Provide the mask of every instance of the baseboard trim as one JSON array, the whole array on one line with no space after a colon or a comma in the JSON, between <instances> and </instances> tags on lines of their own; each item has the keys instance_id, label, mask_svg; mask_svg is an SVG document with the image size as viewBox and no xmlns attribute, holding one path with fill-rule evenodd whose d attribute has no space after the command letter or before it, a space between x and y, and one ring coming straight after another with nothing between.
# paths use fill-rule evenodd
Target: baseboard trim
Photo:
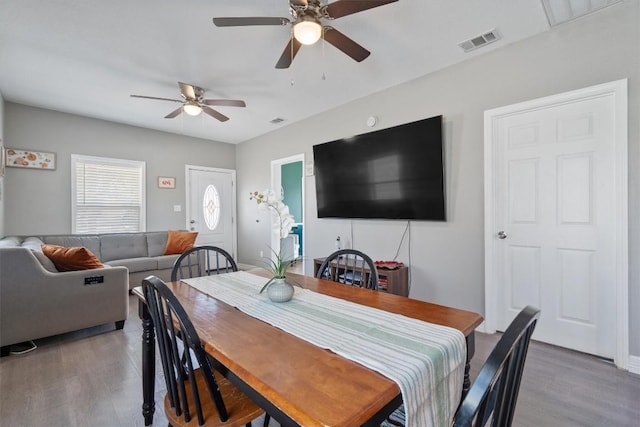
<instances>
[{"instance_id":1,"label":"baseboard trim","mask_svg":"<svg viewBox=\"0 0 640 427\"><path fill-rule=\"evenodd\" d=\"M245 271L250 270L256 268L260 268L257 266L243 263L239 263L239 262L235 264L237 264L238 270L243 271Z\"/></svg>"},{"instance_id":2,"label":"baseboard trim","mask_svg":"<svg viewBox=\"0 0 640 427\"><path fill-rule=\"evenodd\" d=\"M476 330L477 332L486 333L493 333L496 331L490 332L488 332L486 326L486 322L483 321L477 328L476 326Z\"/></svg>"},{"instance_id":3,"label":"baseboard trim","mask_svg":"<svg viewBox=\"0 0 640 427\"><path fill-rule=\"evenodd\" d=\"M629 358L629 362L628 367L629 372L640 375L640 357L638 356L631 356L630 354Z\"/></svg>"},{"instance_id":4,"label":"baseboard trim","mask_svg":"<svg viewBox=\"0 0 640 427\"><path fill-rule=\"evenodd\" d=\"M628 362L628 371L631 373L640 375L640 356L629 355ZM483 321L476 329L477 332L486 333L494 333L496 331L488 332L486 328L486 322Z\"/></svg>"}]
</instances>

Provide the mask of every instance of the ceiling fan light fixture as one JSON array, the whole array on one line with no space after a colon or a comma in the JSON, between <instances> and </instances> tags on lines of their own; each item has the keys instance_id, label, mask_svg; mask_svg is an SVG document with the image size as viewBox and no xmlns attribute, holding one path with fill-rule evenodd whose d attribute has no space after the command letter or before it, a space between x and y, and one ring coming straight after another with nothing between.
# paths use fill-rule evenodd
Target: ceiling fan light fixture
<instances>
[{"instance_id":1,"label":"ceiling fan light fixture","mask_svg":"<svg viewBox=\"0 0 640 427\"><path fill-rule=\"evenodd\" d=\"M319 21L314 16L305 15L300 18L298 22L296 22L293 28L294 37L295 37L297 41L304 45L311 45L317 42L320 38L322 34L322 27Z\"/></svg>"},{"instance_id":2,"label":"ceiling fan light fixture","mask_svg":"<svg viewBox=\"0 0 640 427\"><path fill-rule=\"evenodd\" d=\"M197 116L198 115L202 112L202 108L197 103L193 102L187 102L183 107L184 112L189 115L193 116Z\"/></svg>"}]
</instances>

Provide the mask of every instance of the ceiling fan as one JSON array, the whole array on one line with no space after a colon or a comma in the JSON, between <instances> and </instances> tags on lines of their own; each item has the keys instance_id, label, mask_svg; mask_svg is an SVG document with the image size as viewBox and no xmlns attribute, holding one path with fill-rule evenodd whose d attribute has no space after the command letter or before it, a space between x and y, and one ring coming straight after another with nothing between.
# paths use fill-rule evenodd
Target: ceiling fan
<instances>
[{"instance_id":1,"label":"ceiling fan","mask_svg":"<svg viewBox=\"0 0 640 427\"><path fill-rule=\"evenodd\" d=\"M189 115L196 116L203 112L213 117L222 122L227 121L228 117L208 106L223 106L246 107L245 102L240 100L214 99L204 99L205 90L200 87L182 82L178 82L181 93L182 99L175 99L135 95L130 95L131 97L158 100L177 102L184 104L164 117L169 119L177 116L183 111Z\"/></svg>"},{"instance_id":2,"label":"ceiling fan","mask_svg":"<svg viewBox=\"0 0 640 427\"><path fill-rule=\"evenodd\" d=\"M398 1L399 0L338 0L328 4L324 4L319 0L289 0L289 11L293 19L282 17L227 17L213 18L214 24L219 27L267 25L292 25L292 36L275 67L281 69L289 67L302 44L309 45L313 44L322 37L328 42L358 62L362 61L370 55L369 51L331 26L322 24L322 20L333 20L345 16Z\"/></svg>"}]
</instances>

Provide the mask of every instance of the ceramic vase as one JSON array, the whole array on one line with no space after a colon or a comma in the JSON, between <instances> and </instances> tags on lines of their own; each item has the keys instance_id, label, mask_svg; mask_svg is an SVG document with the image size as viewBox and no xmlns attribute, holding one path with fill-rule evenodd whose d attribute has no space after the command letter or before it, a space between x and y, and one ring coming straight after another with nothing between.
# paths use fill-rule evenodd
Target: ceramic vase
<instances>
[{"instance_id":1,"label":"ceramic vase","mask_svg":"<svg viewBox=\"0 0 640 427\"><path fill-rule=\"evenodd\" d=\"M272 282L267 289L267 294L269 299L274 302L286 302L291 300L293 296L294 292L293 285L287 283L284 278L274 278Z\"/></svg>"}]
</instances>

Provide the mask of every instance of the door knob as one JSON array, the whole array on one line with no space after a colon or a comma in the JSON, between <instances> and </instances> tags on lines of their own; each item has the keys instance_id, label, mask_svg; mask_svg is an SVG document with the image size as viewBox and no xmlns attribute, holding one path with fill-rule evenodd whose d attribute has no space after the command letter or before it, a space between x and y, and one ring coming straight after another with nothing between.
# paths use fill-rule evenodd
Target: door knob
<instances>
[{"instance_id":1,"label":"door knob","mask_svg":"<svg viewBox=\"0 0 640 427\"><path fill-rule=\"evenodd\" d=\"M193 224L197 221L194 220L190 220L190 223Z\"/></svg>"},{"instance_id":2,"label":"door knob","mask_svg":"<svg viewBox=\"0 0 640 427\"><path fill-rule=\"evenodd\" d=\"M503 239L507 238L507 236L505 232L504 231L500 231L497 233L497 237L502 240Z\"/></svg>"}]
</instances>

